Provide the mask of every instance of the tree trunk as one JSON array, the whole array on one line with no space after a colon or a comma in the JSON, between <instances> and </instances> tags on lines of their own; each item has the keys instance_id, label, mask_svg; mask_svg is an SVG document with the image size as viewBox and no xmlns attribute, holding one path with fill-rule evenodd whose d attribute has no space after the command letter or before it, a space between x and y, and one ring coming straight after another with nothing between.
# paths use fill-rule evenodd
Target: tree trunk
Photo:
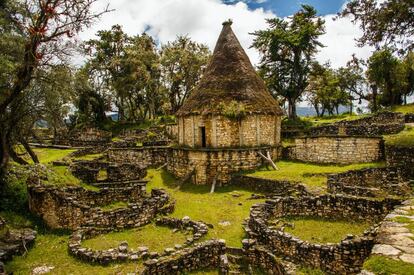
<instances>
[{"instance_id":1,"label":"tree trunk","mask_svg":"<svg viewBox=\"0 0 414 275\"><path fill-rule=\"evenodd\" d=\"M28 162L19 156L18 155L12 148L9 148L9 153L11 158L17 163L23 165L27 165L28 163Z\"/></svg>"},{"instance_id":2,"label":"tree trunk","mask_svg":"<svg viewBox=\"0 0 414 275\"><path fill-rule=\"evenodd\" d=\"M294 100L290 98L288 100L288 116L290 119L294 119L297 118L296 109L295 100Z\"/></svg>"},{"instance_id":3,"label":"tree trunk","mask_svg":"<svg viewBox=\"0 0 414 275\"><path fill-rule=\"evenodd\" d=\"M372 104L373 104L372 107L372 111L375 112L378 110L377 102L378 88L376 85L373 85L371 86L372 90L372 96L373 94L372 101L373 101Z\"/></svg>"},{"instance_id":4,"label":"tree trunk","mask_svg":"<svg viewBox=\"0 0 414 275\"><path fill-rule=\"evenodd\" d=\"M39 160L37 156L33 151L29 145L26 140L22 139L21 142L25 149L28 153L32 159L34 163L39 163Z\"/></svg>"}]
</instances>

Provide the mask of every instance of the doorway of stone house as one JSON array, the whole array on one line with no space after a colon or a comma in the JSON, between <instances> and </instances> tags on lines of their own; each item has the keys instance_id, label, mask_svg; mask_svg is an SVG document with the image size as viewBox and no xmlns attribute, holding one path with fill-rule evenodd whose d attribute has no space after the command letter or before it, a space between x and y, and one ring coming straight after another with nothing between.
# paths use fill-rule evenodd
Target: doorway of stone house
<instances>
[{"instance_id":1,"label":"doorway of stone house","mask_svg":"<svg viewBox=\"0 0 414 275\"><path fill-rule=\"evenodd\" d=\"M201 142L201 146L202 148L206 148L206 129L203 125L203 127L200 127L200 132Z\"/></svg>"}]
</instances>

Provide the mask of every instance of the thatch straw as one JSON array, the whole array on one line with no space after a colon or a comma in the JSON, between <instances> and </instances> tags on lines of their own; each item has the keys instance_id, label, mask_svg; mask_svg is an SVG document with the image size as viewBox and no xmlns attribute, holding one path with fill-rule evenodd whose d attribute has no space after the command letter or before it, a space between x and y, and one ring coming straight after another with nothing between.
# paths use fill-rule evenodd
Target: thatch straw
<instances>
[{"instance_id":1,"label":"thatch straw","mask_svg":"<svg viewBox=\"0 0 414 275\"><path fill-rule=\"evenodd\" d=\"M216 45L213 55L200 83L178 111L176 116L186 116L192 114L221 114L224 106L235 101L241 104L247 113L255 113L281 115L282 111L277 102L268 91L263 80L256 73L248 57L231 28L231 21L223 22L223 28Z\"/></svg>"}]
</instances>

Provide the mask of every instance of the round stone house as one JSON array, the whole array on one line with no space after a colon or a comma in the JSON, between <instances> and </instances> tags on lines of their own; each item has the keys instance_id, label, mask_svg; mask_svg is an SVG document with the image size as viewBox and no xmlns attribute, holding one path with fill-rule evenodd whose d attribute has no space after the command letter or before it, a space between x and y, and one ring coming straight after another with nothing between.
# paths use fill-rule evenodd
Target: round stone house
<instances>
[{"instance_id":1,"label":"round stone house","mask_svg":"<svg viewBox=\"0 0 414 275\"><path fill-rule=\"evenodd\" d=\"M223 23L223 28L216 45L213 55L199 84L190 95L176 114L178 122L178 140L179 146L172 148L171 155L166 168L183 181L191 179L194 184L225 184L229 182L232 174L242 170L250 170L261 166L264 162L261 155L269 153L273 159L277 158L279 153L281 121L282 111L277 102L268 91L264 82L257 74L249 59L232 30L230 21Z\"/></svg>"},{"instance_id":2,"label":"round stone house","mask_svg":"<svg viewBox=\"0 0 414 275\"><path fill-rule=\"evenodd\" d=\"M211 60L199 84L176 114L178 121L178 129L179 145L195 148L231 148L244 147L275 146L280 143L280 128L282 111L277 102L268 91L264 82L257 74L248 57L231 28L231 21L223 23L223 28L218 40Z\"/></svg>"}]
</instances>

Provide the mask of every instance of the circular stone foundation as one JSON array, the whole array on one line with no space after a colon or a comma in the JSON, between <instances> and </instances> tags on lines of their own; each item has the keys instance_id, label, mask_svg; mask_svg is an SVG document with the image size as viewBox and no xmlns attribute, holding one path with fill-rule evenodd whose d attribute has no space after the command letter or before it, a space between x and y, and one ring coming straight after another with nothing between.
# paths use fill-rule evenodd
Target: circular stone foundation
<instances>
[{"instance_id":1,"label":"circular stone foundation","mask_svg":"<svg viewBox=\"0 0 414 275\"><path fill-rule=\"evenodd\" d=\"M379 200L353 197L325 195L317 197L303 197L299 198L289 197L270 200L263 204L257 204L252 207L248 224L246 231L251 239L256 239L259 244L266 245L272 252L279 256L286 257L299 264L322 269L329 272L336 272L350 274L355 274L359 271L365 259L371 253L378 225L376 223L382 220L387 213L400 203L398 200L389 199ZM315 217L319 218L369 222L374 225L358 236L348 235L338 243L332 244L319 244L302 240L284 231L285 227L292 226L287 223L277 226L271 221L280 220L291 216L304 218Z\"/></svg>"},{"instance_id":2,"label":"circular stone foundation","mask_svg":"<svg viewBox=\"0 0 414 275\"><path fill-rule=\"evenodd\" d=\"M128 242L124 241L120 242L117 248L112 248L108 249L104 246L99 247L100 249L85 248L82 243L82 242L88 240L86 247L95 238L99 238L106 234L112 234L113 230L96 228L83 228L76 231L71 235L68 246L70 254L79 259L87 262L105 265L116 262L137 261L144 259L153 259L169 255L186 247L190 246L195 242L208 233L208 227L204 223L191 221L188 217L182 219L168 218L163 218L157 219L154 226L166 227L172 230L174 234L183 234L180 239L184 242L181 244L174 244L164 249L163 252L155 251L150 251L148 247L144 246L140 246L136 249L130 249ZM135 234L139 234L139 227L136 230Z\"/></svg>"}]
</instances>

